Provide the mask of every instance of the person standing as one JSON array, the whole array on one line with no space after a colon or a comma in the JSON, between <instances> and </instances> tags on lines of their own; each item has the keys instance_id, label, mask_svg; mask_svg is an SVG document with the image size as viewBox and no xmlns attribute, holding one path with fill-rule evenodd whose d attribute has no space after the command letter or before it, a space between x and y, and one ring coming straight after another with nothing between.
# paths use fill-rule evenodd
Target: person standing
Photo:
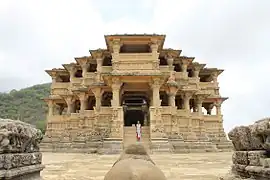
<instances>
[{"instance_id":1,"label":"person standing","mask_svg":"<svg viewBox=\"0 0 270 180\"><path fill-rule=\"evenodd\" d=\"M137 121L136 128L136 133L137 141L140 141L141 137L141 126L140 121Z\"/></svg>"}]
</instances>

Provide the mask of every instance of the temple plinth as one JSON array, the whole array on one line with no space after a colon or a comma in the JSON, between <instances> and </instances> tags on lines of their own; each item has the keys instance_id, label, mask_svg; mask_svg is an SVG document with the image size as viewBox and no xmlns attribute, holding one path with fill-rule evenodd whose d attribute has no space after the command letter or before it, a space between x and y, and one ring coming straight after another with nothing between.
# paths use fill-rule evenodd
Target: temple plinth
<instances>
[{"instance_id":1,"label":"temple plinth","mask_svg":"<svg viewBox=\"0 0 270 180\"><path fill-rule=\"evenodd\" d=\"M44 150L59 150L89 152L118 153L125 146L136 141L135 126L138 120L142 125L142 143L151 151L190 152L194 150L213 151L229 149L231 145L227 139L223 127L223 117L221 108L222 104L227 98L220 95L217 77L224 71L216 68L207 68L205 64L194 62L194 57L181 56L181 50L163 48L166 35L123 35L105 35L107 49L90 50L90 56L76 57L74 63L63 64L64 68L45 70L52 78L51 95L44 100L48 103L47 131L43 143Z\"/></svg>"}]
</instances>

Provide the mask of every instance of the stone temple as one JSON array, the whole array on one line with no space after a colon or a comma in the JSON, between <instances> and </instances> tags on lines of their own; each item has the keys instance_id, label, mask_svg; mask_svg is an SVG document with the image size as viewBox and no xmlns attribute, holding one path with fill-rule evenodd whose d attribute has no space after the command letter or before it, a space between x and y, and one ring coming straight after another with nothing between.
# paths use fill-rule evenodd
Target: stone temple
<instances>
[{"instance_id":1,"label":"stone temple","mask_svg":"<svg viewBox=\"0 0 270 180\"><path fill-rule=\"evenodd\" d=\"M134 125L139 120L142 125L142 138L141 143L152 152L160 151L165 152L223 151L231 148L231 142L228 141L223 128L223 118L220 105L228 98L220 96L217 78L224 71L216 68L205 68L206 65L194 61L194 57L181 56L181 50L163 48L166 35L148 34L118 34L116 35L105 35L106 49L89 50L91 56L76 57L74 63L62 64L63 68L56 68L45 71L52 77L51 92L50 96L44 99L48 105L47 129L42 145L43 150L54 151L64 151L111 153L119 153L125 146L136 142L136 133Z\"/></svg>"}]
</instances>

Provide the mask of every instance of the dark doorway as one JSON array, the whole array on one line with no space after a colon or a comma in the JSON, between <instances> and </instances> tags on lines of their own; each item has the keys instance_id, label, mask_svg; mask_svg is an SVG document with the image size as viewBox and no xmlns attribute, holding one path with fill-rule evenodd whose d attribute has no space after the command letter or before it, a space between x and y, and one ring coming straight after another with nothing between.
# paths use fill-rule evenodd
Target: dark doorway
<instances>
[{"instance_id":1,"label":"dark doorway","mask_svg":"<svg viewBox=\"0 0 270 180\"><path fill-rule=\"evenodd\" d=\"M144 114L142 110L128 110L125 112L124 119L124 126L132 126L132 124L137 124L137 121L140 121L141 125L144 126Z\"/></svg>"}]
</instances>

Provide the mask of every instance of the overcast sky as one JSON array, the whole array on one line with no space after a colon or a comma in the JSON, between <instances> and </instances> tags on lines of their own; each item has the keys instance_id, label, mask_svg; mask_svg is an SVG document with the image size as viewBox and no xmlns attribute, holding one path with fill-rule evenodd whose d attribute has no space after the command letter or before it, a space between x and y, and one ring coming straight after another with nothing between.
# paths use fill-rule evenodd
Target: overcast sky
<instances>
[{"instance_id":1,"label":"overcast sky","mask_svg":"<svg viewBox=\"0 0 270 180\"><path fill-rule=\"evenodd\" d=\"M183 49L183 55L196 57L196 62L207 63L207 67L217 67L225 70L219 78L222 96L229 97L224 103L222 109L224 116L224 126L226 131L239 124L247 124L269 115L270 111L270 96L269 92L270 82L268 75L270 67L270 10L270 0L264 0L165 0L138 0L134 1L128 0L78 0L38 0L0 0L0 91L8 91L12 89L19 89L32 85L51 81L50 77L43 70L61 66L61 64L73 62L75 57L89 55L88 49L105 48L104 34L125 33L155 33L166 34L165 48Z\"/></svg>"}]
</instances>

